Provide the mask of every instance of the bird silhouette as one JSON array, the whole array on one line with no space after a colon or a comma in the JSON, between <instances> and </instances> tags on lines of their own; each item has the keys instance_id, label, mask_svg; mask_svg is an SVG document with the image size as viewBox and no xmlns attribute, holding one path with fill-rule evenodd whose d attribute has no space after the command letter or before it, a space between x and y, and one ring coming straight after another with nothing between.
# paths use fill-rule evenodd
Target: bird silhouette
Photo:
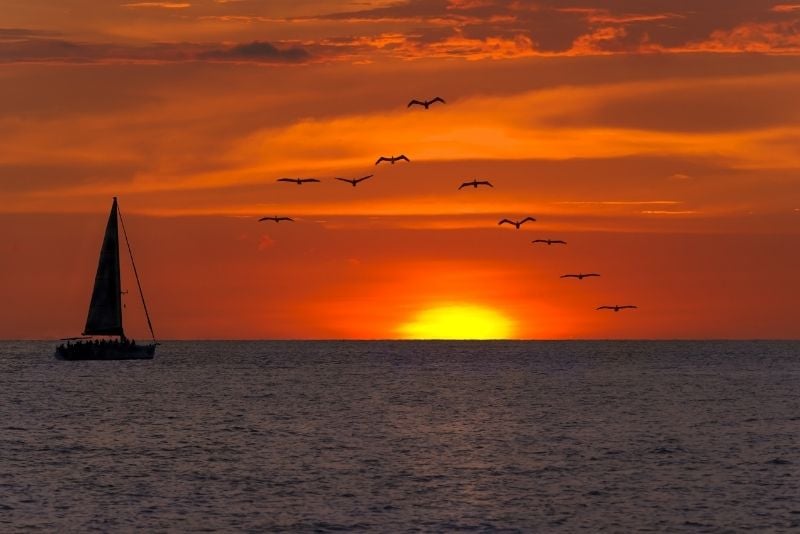
<instances>
[{"instance_id":1,"label":"bird silhouette","mask_svg":"<svg viewBox=\"0 0 800 534\"><path fill-rule=\"evenodd\" d=\"M493 187L493 185L488 181L484 181L472 180L474 181L462 183L459 187L459 190L465 187L472 186L476 189L481 185L490 186L488 187Z\"/></svg>"},{"instance_id":2,"label":"bird silhouette","mask_svg":"<svg viewBox=\"0 0 800 534\"><path fill-rule=\"evenodd\" d=\"M280 178L276 181L281 182L287 182L296 183L297 185L301 185L305 183L320 182L320 180L315 178Z\"/></svg>"},{"instance_id":3,"label":"bird silhouette","mask_svg":"<svg viewBox=\"0 0 800 534\"><path fill-rule=\"evenodd\" d=\"M345 178L337 177L334 179L349 183L355 188L357 184L374 176L375 175L368 175L363 177L354 179L349 179Z\"/></svg>"},{"instance_id":4,"label":"bird silhouette","mask_svg":"<svg viewBox=\"0 0 800 534\"><path fill-rule=\"evenodd\" d=\"M627 309L637 309L638 307L634 305L627 305L619 306L621 305L617 305L613 306L601 306L595 309L598 310L604 310L606 309L611 310L615 312L619 312L620 310Z\"/></svg>"},{"instance_id":5,"label":"bird silhouette","mask_svg":"<svg viewBox=\"0 0 800 534\"><path fill-rule=\"evenodd\" d=\"M601 274L593 273L582 274L584 273L579 273L577 274L566 274L561 276L560 278L575 278L579 280L582 280L583 278L592 277L599 277L600 275Z\"/></svg>"},{"instance_id":6,"label":"bird silhouette","mask_svg":"<svg viewBox=\"0 0 800 534\"><path fill-rule=\"evenodd\" d=\"M440 97L436 97L432 99L420 101L415 99L410 101L407 106L409 109L412 105L416 105L423 106L427 110L431 104L438 102L445 103L445 100Z\"/></svg>"},{"instance_id":7,"label":"bird silhouette","mask_svg":"<svg viewBox=\"0 0 800 534\"><path fill-rule=\"evenodd\" d=\"M293 222L293 219L289 217L285 217L274 216L270 217L263 217L258 220L258 222L267 221L273 221L277 223L279 223L282 221L288 221Z\"/></svg>"},{"instance_id":8,"label":"bird silhouette","mask_svg":"<svg viewBox=\"0 0 800 534\"><path fill-rule=\"evenodd\" d=\"M396 162L401 160L405 160L406 162L410 162L410 160L404 155L399 156L384 157L384 156L379 157L375 164L376 165L377 165L383 161L386 161L392 164Z\"/></svg>"},{"instance_id":9,"label":"bird silhouette","mask_svg":"<svg viewBox=\"0 0 800 534\"><path fill-rule=\"evenodd\" d=\"M506 224L510 224L516 227L518 231L525 222L531 221L535 223L536 219L532 217L527 217L523 219L518 221L513 221L509 219L503 219L499 221L498 225Z\"/></svg>"},{"instance_id":10,"label":"bird silhouette","mask_svg":"<svg viewBox=\"0 0 800 534\"><path fill-rule=\"evenodd\" d=\"M549 245L558 244L562 244L566 245L567 243L566 242L562 240L541 239L537 239L532 241L532 243L536 244L537 243L543 243Z\"/></svg>"}]
</instances>

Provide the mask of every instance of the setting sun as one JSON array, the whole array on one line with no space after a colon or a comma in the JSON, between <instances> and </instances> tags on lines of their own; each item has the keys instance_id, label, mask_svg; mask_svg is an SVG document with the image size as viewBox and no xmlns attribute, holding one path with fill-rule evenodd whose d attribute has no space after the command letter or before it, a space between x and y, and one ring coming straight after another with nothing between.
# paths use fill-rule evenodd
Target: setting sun
<instances>
[{"instance_id":1,"label":"setting sun","mask_svg":"<svg viewBox=\"0 0 800 534\"><path fill-rule=\"evenodd\" d=\"M421 311L409 322L401 326L399 330L401 337L408 339L457 339L461 340L500 339L506 339L513 336L513 322L496 310L482 306L470 304L449 304L431 308Z\"/></svg>"}]
</instances>

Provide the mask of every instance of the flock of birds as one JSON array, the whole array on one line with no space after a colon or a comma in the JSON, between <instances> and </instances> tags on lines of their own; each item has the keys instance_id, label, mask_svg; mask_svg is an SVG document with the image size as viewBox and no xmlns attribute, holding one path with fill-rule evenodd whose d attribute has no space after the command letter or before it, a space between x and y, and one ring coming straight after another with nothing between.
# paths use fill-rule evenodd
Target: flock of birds
<instances>
[{"instance_id":1,"label":"flock of birds","mask_svg":"<svg viewBox=\"0 0 800 534\"><path fill-rule=\"evenodd\" d=\"M427 110L435 103L446 104L445 100L439 96L429 100L411 100L406 107L419 106ZM410 163L410 159L403 154L396 156L380 156L375 163L376 167L382 163L388 163L392 165L402 161ZM535 218L528 216L519 220L513 220L506 218L499 220L498 225L508 224L514 226L518 231L526 222L536 222ZM316 178L292 178L284 177L276 180L280 182L293 183L297 185L322 182ZM474 180L462 183L458 188L458 191L466 187L472 187L476 190L480 187L495 187L487 180ZM354 188L364 181L374 177L373 173L359 178L351 178L337 177L333 179L351 184ZM579 280L592 277L599 277L600 273L570 273L561 275L561 279L572 278ZM637 309L636 305L604 305L596 308L596 310L610 310L614 312L629 309ZM554 239L534 239L533 244L544 244L548 246L557 245L567 245L566 241ZM284 221L293 222L292 217L282 216L269 216L258 219L259 222L271 221L277 223Z\"/></svg>"}]
</instances>

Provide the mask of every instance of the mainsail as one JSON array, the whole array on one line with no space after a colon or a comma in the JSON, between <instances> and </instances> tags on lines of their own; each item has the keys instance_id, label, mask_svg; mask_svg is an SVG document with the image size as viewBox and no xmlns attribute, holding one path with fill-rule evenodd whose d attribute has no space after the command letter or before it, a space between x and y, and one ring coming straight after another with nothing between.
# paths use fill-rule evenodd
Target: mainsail
<instances>
[{"instance_id":1,"label":"mainsail","mask_svg":"<svg viewBox=\"0 0 800 534\"><path fill-rule=\"evenodd\" d=\"M111 209L102 246L90 305L86 325L82 335L117 335L123 337L121 294L117 201L115 196Z\"/></svg>"}]
</instances>

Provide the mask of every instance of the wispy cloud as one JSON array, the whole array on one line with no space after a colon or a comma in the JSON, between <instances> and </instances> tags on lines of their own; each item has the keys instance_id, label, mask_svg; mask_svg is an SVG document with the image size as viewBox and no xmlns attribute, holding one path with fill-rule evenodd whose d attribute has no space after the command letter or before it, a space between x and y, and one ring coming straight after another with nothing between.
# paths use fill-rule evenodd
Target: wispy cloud
<instances>
[{"instance_id":1,"label":"wispy cloud","mask_svg":"<svg viewBox=\"0 0 800 534\"><path fill-rule=\"evenodd\" d=\"M702 212L695 210L672 211L668 210L644 210L639 213L650 215L692 215L699 214Z\"/></svg>"},{"instance_id":2,"label":"wispy cloud","mask_svg":"<svg viewBox=\"0 0 800 534\"><path fill-rule=\"evenodd\" d=\"M32 39L44 37L51 37L57 34L59 32L52 31L38 30L22 28L0 28L0 44L4 41L12 41Z\"/></svg>"},{"instance_id":3,"label":"wispy cloud","mask_svg":"<svg viewBox=\"0 0 800 534\"><path fill-rule=\"evenodd\" d=\"M739 25L731 29L713 31L707 40L689 43L682 48L683 51L692 51L734 53L738 52L776 54L800 54L800 19L772 22L750 22Z\"/></svg>"},{"instance_id":4,"label":"wispy cloud","mask_svg":"<svg viewBox=\"0 0 800 534\"><path fill-rule=\"evenodd\" d=\"M681 201L667 200L657 200L635 201L612 201L599 200L595 201L560 201L556 204L573 205L598 205L621 206L657 205L672 205L681 204Z\"/></svg>"},{"instance_id":5,"label":"wispy cloud","mask_svg":"<svg viewBox=\"0 0 800 534\"><path fill-rule=\"evenodd\" d=\"M150 8L173 9L183 9L191 7L193 4L186 2L135 2L133 3L127 3L121 4L122 7L133 8Z\"/></svg>"},{"instance_id":6,"label":"wispy cloud","mask_svg":"<svg viewBox=\"0 0 800 534\"><path fill-rule=\"evenodd\" d=\"M227 61L265 63L303 63L312 59L312 54L296 44L278 45L263 41L256 41L231 45L183 43L158 43L142 46L126 44L100 43L73 41L34 34L27 34L17 29L15 32L0 33L0 63L160 63L206 61L223 62Z\"/></svg>"},{"instance_id":7,"label":"wispy cloud","mask_svg":"<svg viewBox=\"0 0 800 534\"><path fill-rule=\"evenodd\" d=\"M772 7L771 11L779 13L789 13L800 12L800 4L779 4Z\"/></svg>"},{"instance_id":8,"label":"wispy cloud","mask_svg":"<svg viewBox=\"0 0 800 534\"><path fill-rule=\"evenodd\" d=\"M198 54L197 58L224 60L267 61L273 61L294 63L307 61L311 58L311 54L306 50L297 46L293 46L281 49L267 42L253 41L255 42L235 45L225 49L211 50Z\"/></svg>"}]
</instances>

